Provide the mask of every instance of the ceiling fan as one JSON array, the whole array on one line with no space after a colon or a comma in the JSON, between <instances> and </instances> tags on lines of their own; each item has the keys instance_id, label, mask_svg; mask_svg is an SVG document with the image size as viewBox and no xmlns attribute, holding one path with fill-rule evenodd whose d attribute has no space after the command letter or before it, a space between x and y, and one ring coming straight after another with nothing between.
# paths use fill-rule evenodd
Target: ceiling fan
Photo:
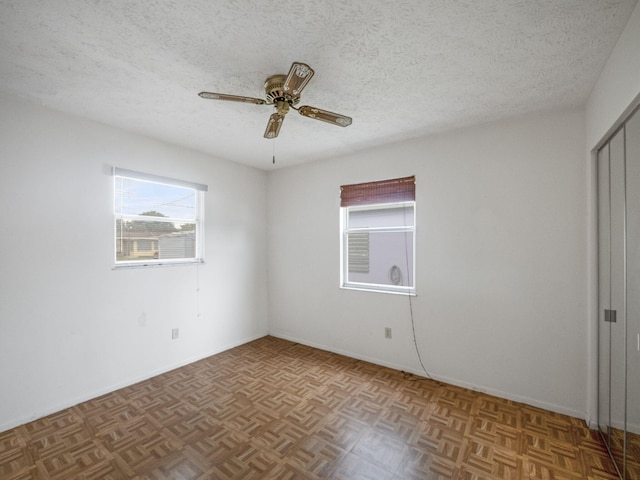
<instances>
[{"instance_id":1,"label":"ceiling fan","mask_svg":"<svg viewBox=\"0 0 640 480\"><path fill-rule=\"evenodd\" d=\"M300 94L314 74L314 70L304 63L293 62L287 75L280 74L271 76L267 78L264 85L265 93L265 99L209 92L200 92L199 96L206 99L222 100L246 103L273 105L275 111L270 117L264 135L269 140L277 137L286 114L292 109L304 116L344 127L351 125L352 121L351 117L308 106L296 107L300 100Z\"/></svg>"}]
</instances>

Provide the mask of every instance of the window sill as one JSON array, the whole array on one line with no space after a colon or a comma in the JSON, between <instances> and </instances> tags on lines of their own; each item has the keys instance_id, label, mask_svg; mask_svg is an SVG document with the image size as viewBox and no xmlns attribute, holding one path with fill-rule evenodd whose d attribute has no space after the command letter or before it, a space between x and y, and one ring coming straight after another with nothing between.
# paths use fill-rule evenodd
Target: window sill
<instances>
[{"instance_id":1,"label":"window sill","mask_svg":"<svg viewBox=\"0 0 640 480\"><path fill-rule=\"evenodd\" d=\"M368 286L343 285L339 288L346 290L350 290L389 294L409 296L417 296L416 290L399 290L393 289L379 288Z\"/></svg>"},{"instance_id":2,"label":"window sill","mask_svg":"<svg viewBox=\"0 0 640 480\"><path fill-rule=\"evenodd\" d=\"M114 265L112 269L114 270L135 269L152 268L181 266L198 265L206 263L202 260L194 260L190 261L186 260L181 260L177 261L163 261L144 263L146 262L127 263L123 263Z\"/></svg>"}]
</instances>

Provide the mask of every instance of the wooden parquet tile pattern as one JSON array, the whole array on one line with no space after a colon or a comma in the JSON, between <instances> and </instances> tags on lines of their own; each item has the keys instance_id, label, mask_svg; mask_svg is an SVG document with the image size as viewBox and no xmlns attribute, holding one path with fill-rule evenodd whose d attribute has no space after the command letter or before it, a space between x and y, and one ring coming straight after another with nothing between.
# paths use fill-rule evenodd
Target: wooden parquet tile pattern
<instances>
[{"instance_id":1,"label":"wooden parquet tile pattern","mask_svg":"<svg viewBox=\"0 0 640 480\"><path fill-rule=\"evenodd\" d=\"M640 453L640 435L630 432L626 432L626 437L623 430L613 428L610 430L611 450L621 473L626 480L640 480ZM625 438L626 438L627 452L626 459L624 454L625 448Z\"/></svg>"},{"instance_id":2,"label":"wooden parquet tile pattern","mask_svg":"<svg viewBox=\"0 0 640 480\"><path fill-rule=\"evenodd\" d=\"M627 462L625 470L626 476L629 480L640 480L640 435L627 432Z\"/></svg>"},{"instance_id":3,"label":"wooden parquet tile pattern","mask_svg":"<svg viewBox=\"0 0 640 480\"><path fill-rule=\"evenodd\" d=\"M0 478L4 480L135 479L280 479L419 480L432 479L615 479L614 469L596 432L588 430L584 421L448 385L272 337L261 339L95 399L0 434Z\"/></svg>"}]
</instances>

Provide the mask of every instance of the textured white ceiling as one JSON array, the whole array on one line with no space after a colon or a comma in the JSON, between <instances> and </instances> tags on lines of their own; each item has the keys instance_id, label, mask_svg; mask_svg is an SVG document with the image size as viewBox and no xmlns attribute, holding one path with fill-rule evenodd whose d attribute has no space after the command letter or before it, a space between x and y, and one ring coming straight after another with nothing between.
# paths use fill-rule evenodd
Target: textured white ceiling
<instances>
[{"instance_id":1,"label":"textured white ceiling","mask_svg":"<svg viewBox=\"0 0 640 480\"><path fill-rule=\"evenodd\" d=\"M76 114L259 168L271 169L273 142L262 137L272 107L200 99L196 94L203 90L263 98L263 81L270 75L287 72L292 61L306 62L317 72L305 90L301 103L353 116L353 125L344 129L289 112L275 145L278 167L317 160L407 138L558 107L583 105L638 0L287 0L119 0L0 0L0 93L19 96L59 110Z\"/></svg>"}]
</instances>

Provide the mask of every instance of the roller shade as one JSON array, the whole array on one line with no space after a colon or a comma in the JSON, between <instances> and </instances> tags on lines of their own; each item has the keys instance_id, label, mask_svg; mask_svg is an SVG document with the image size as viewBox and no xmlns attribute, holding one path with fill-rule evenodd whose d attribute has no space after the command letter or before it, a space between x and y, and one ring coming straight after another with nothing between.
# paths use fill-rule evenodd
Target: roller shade
<instances>
[{"instance_id":1,"label":"roller shade","mask_svg":"<svg viewBox=\"0 0 640 480\"><path fill-rule=\"evenodd\" d=\"M149 174L116 167L113 167L113 175L121 177L164 184L174 185L206 192L208 190L208 186L206 185L188 181L174 179L172 178Z\"/></svg>"}]
</instances>

